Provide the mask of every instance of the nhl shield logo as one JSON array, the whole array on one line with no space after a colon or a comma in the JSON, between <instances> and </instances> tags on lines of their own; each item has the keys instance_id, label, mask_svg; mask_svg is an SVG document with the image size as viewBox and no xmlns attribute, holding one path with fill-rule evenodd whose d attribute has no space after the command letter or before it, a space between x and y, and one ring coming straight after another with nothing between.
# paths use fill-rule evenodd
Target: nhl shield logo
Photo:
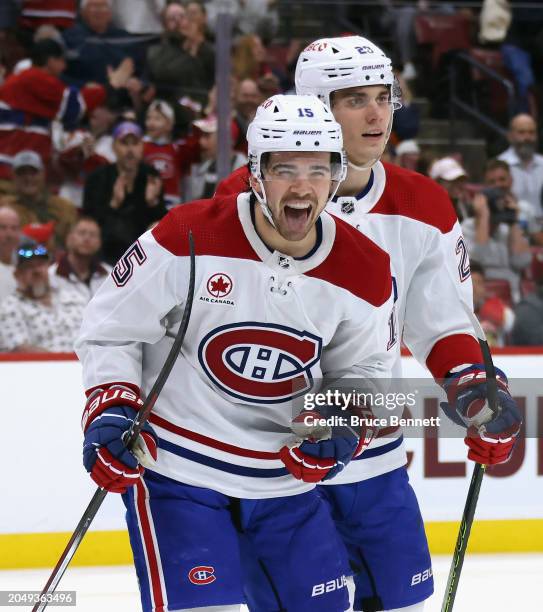
<instances>
[{"instance_id":1,"label":"nhl shield logo","mask_svg":"<svg viewBox=\"0 0 543 612\"><path fill-rule=\"evenodd\" d=\"M344 214L352 214L355 210L355 205L356 201L355 198L338 198L338 202L340 202L341 206L341 212Z\"/></svg>"}]
</instances>

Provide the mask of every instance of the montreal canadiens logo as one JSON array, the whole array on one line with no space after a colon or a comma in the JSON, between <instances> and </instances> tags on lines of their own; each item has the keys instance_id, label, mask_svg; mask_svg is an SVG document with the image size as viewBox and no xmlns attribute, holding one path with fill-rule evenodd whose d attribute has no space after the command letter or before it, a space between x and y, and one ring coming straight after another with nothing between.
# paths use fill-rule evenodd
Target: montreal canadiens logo
<instances>
[{"instance_id":1,"label":"montreal canadiens logo","mask_svg":"<svg viewBox=\"0 0 543 612\"><path fill-rule=\"evenodd\" d=\"M253 322L243 322L218 327L206 335L199 345L198 354L200 363L204 371L211 381L224 392L233 397L251 403L263 404L280 403L301 395L311 388L313 380L311 373L312 366L319 361L322 349L322 339L306 331L302 332L282 325Z\"/></svg>"},{"instance_id":2,"label":"montreal canadiens logo","mask_svg":"<svg viewBox=\"0 0 543 612\"><path fill-rule=\"evenodd\" d=\"M196 566L189 571L188 576L191 583L197 585L205 585L213 583L216 579L214 574L215 570L213 566Z\"/></svg>"},{"instance_id":3,"label":"montreal canadiens logo","mask_svg":"<svg viewBox=\"0 0 543 612\"><path fill-rule=\"evenodd\" d=\"M207 290L210 295L216 298L223 298L227 296L231 293L233 286L231 278L227 275L223 273L217 273L210 277L207 283Z\"/></svg>"}]
</instances>

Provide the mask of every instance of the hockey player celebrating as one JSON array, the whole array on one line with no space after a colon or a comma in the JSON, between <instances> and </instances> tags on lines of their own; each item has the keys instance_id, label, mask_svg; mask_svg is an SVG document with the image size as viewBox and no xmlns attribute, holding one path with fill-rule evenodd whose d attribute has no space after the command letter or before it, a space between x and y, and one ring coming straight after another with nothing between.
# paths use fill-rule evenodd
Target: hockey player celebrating
<instances>
[{"instance_id":1,"label":"hockey player celebrating","mask_svg":"<svg viewBox=\"0 0 543 612\"><path fill-rule=\"evenodd\" d=\"M244 600L238 531L264 571L282 607L299 612L338 612L348 609L344 556L327 508L312 483L335 475L365 448L367 430L339 425L330 440L292 443L293 398L312 388L313 381L329 374L336 379L389 377L394 355L389 349L393 296L388 254L347 224L322 211L346 173L340 128L327 108L315 96L274 96L260 106L248 133L252 191L233 197L204 200L176 208L128 249L87 308L76 350L81 360L88 400L84 413L84 465L98 486L122 493L144 610L236 611ZM196 250L196 287L190 323L181 353L141 435L150 467L146 472L121 441L158 373L171 344L172 329L178 325L189 278L190 261L187 234L192 229ZM349 270L352 260L365 270L364 275L352 275Z\"/></svg>"},{"instance_id":2,"label":"hockey player celebrating","mask_svg":"<svg viewBox=\"0 0 543 612\"><path fill-rule=\"evenodd\" d=\"M449 400L443 407L448 417L468 428L468 458L489 465L507 461L522 423L519 411L507 388L507 377L498 371L500 414L490 420L480 418L487 391L481 353L462 303L473 304L468 254L453 207L443 189L426 177L380 161L391 131L394 110L401 106L401 93L394 78L390 59L373 42L358 36L317 40L308 46L299 56L296 72L297 94L315 94L329 107L342 128L348 163L348 174L326 211L354 226L390 254L394 280L399 328L410 351L443 384ZM354 609L369 612L400 609L419 612L433 591L431 562L421 516L414 492L408 482L405 449L400 431L395 439L381 437L373 442L368 449L320 491L329 502L335 522L348 550L351 565L355 570L356 591ZM249 584L249 599L255 612L273 603L273 593L252 577L254 588ZM247 178L240 169L218 186L217 193L240 192ZM394 369L395 377L402 377L399 349ZM361 270L353 256L351 266Z\"/></svg>"}]
</instances>

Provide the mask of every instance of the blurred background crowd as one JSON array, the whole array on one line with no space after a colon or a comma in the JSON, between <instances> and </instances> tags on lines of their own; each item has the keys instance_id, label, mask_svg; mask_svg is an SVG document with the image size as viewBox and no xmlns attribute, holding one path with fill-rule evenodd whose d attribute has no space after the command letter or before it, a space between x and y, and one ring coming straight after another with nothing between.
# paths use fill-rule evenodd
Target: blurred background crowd
<instances>
[{"instance_id":1,"label":"blurred background crowd","mask_svg":"<svg viewBox=\"0 0 543 612\"><path fill-rule=\"evenodd\" d=\"M320 37L356 33L372 39L393 57L403 93L403 108L395 113L393 132L383 160L429 176L448 190L466 239L457 249L471 259L475 309L493 345L543 345L543 156L539 154L543 51L543 4L497 0L439 2L378 0L371 1L265 0L1 0L0 5L0 352L71 351L84 307L127 247L172 207L213 195L218 179L218 121L216 79L217 30L221 12L229 10L233 25L230 89L230 171L247 163L246 129L260 103L273 93L292 92L297 55L308 43Z\"/></svg>"}]
</instances>

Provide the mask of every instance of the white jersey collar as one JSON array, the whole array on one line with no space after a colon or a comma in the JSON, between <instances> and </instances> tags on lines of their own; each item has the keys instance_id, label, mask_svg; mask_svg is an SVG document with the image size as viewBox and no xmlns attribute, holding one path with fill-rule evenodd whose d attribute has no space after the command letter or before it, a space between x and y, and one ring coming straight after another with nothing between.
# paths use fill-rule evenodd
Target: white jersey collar
<instances>
[{"instance_id":1,"label":"white jersey collar","mask_svg":"<svg viewBox=\"0 0 543 612\"><path fill-rule=\"evenodd\" d=\"M336 231L336 222L327 212L323 212L320 217L322 224L322 239L320 244L308 258L297 259L277 251L270 252L266 244L262 241L255 228L251 217L250 202L250 193L244 192L237 196L238 216L245 234L254 251L264 263L282 275L287 276L305 273L319 266L329 255L334 243Z\"/></svg>"},{"instance_id":2,"label":"white jersey collar","mask_svg":"<svg viewBox=\"0 0 543 612\"><path fill-rule=\"evenodd\" d=\"M381 197L385 187L386 179L385 170L383 164L379 161L372 167L373 179L370 189L366 192L363 190L358 194L354 196L338 196L328 204L327 211L335 215L344 218L348 217L351 213L369 213Z\"/></svg>"}]
</instances>

